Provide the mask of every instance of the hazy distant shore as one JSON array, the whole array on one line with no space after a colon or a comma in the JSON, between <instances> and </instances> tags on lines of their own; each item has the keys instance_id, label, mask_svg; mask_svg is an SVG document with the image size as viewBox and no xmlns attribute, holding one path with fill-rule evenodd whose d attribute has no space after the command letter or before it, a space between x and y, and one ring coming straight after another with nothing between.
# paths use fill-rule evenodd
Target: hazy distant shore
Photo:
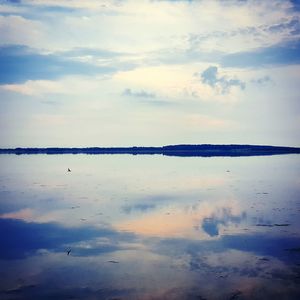
<instances>
[{"instance_id":1,"label":"hazy distant shore","mask_svg":"<svg viewBox=\"0 0 300 300\"><path fill-rule=\"evenodd\" d=\"M121 154L144 155L152 155L183 156L201 156L205 157L210 156L251 156L268 155L291 154L300 154L300 147L294 147L272 146L250 145L219 145L203 144L201 145L173 145L158 147L96 147L74 148L59 148L55 147L45 148L14 148L0 149L0 154L14 154L18 155L43 154L53 155L58 154L89 154L93 155L108 154Z\"/></svg>"}]
</instances>

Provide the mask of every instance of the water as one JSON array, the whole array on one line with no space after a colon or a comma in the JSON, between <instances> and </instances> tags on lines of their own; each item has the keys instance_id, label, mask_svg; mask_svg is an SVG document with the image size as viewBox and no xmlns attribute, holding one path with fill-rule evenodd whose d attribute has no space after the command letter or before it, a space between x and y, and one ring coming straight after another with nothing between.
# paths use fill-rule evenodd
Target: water
<instances>
[{"instance_id":1,"label":"water","mask_svg":"<svg viewBox=\"0 0 300 300\"><path fill-rule=\"evenodd\" d=\"M219 158L112 155L34 155L28 156L0 155L0 231L1 235L0 258L0 299L300 299L300 167L299 155L271 156L267 157Z\"/></svg>"}]
</instances>

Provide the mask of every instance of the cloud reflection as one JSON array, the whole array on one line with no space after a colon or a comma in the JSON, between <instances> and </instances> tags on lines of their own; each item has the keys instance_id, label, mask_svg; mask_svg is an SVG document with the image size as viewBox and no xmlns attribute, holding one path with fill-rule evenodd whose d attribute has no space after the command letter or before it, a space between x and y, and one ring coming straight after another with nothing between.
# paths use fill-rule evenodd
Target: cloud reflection
<instances>
[{"instance_id":1,"label":"cloud reflection","mask_svg":"<svg viewBox=\"0 0 300 300\"><path fill-rule=\"evenodd\" d=\"M122 211L123 211L127 214L129 214L134 211L145 212L155 209L156 205L152 203L150 204L144 203L140 203L142 204L128 205L122 207Z\"/></svg>"},{"instance_id":2,"label":"cloud reflection","mask_svg":"<svg viewBox=\"0 0 300 300\"><path fill-rule=\"evenodd\" d=\"M0 235L2 238L0 252L0 259L20 259L33 254L40 249L45 249L57 252L66 251L66 247L67 247L75 243L75 254L79 256L85 256L100 253L116 251L122 248L120 245L122 241L134 241L134 234L119 232L109 228L100 228L88 226L76 227L64 227L56 223L28 223L20 220L8 219L0 219ZM105 243L97 242L99 243L94 242L93 247L86 247L76 243L84 241L86 242L98 238L107 238Z\"/></svg>"},{"instance_id":3,"label":"cloud reflection","mask_svg":"<svg viewBox=\"0 0 300 300\"><path fill-rule=\"evenodd\" d=\"M117 228L135 233L136 234L149 236L164 237L168 238L173 237L188 237L192 239L205 239L219 235L221 226L226 227L233 225L240 225L246 218L246 213L241 210L236 200L220 199L212 206L209 199L185 205L184 198L174 204L164 203L164 205L152 207L144 206L141 204L125 207L125 211L130 212L134 210L147 211L147 214L139 214L135 215L129 220L123 221L117 224Z\"/></svg>"},{"instance_id":4,"label":"cloud reflection","mask_svg":"<svg viewBox=\"0 0 300 300\"><path fill-rule=\"evenodd\" d=\"M233 215L230 209L226 208L223 208L218 214L214 214L209 217L204 219L202 222L201 228L210 236L218 236L219 234L219 228L221 225L225 226L229 224L229 223L240 224L246 217L246 213L244 212L239 215Z\"/></svg>"},{"instance_id":5,"label":"cloud reflection","mask_svg":"<svg viewBox=\"0 0 300 300\"><path fill-rule=\"evenodd\" d=\"M130 294L133 291L129 289L111 289L107 288L103 289L94 289L87 287L74 287L72 288L68 287L61 289L56 290L46 284L44 285L38 285L40 286L33 285L23 286L12 290L0 291L0 297L9 297L9 299L20 299L18 295L22 295L22 299L79 299L122 299L117 297L122 297Z\"/></svg>"}]
</instances>

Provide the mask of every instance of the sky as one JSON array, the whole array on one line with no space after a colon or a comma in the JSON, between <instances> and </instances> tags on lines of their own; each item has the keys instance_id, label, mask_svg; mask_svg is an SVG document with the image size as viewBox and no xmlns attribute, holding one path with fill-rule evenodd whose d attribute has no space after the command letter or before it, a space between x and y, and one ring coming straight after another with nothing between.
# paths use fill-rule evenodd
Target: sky
<instances>
[{"instance_id":1,"label":"sky","mask_svg":"<svg viewBox=\"0 0 300 300\"><path fill-rule=\"evenodd\" d=\"M0 147L56 147L117 146L159 146L173 144L260 144L300 146L300 1L214 0L65 0L0 0Z\"/></svg>"}]
</instances>

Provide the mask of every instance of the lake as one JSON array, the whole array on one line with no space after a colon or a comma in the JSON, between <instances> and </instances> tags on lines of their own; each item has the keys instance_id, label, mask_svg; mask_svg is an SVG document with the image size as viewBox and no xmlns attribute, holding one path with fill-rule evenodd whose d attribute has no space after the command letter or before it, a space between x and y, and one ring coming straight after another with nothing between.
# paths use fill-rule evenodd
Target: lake
<instances>
[{"instance_id":1,"label":"lake","mask_svg":"<svg viewBox=\"0 0 300 300\"><path fill-rule=\"evenodd\" d=\"M1 235L0 258L0 299L203 299L300 299L300 156L296 154L256 157L170 157L155 155L0 155L0 231Z\"/></svg>"}]
</instances>

